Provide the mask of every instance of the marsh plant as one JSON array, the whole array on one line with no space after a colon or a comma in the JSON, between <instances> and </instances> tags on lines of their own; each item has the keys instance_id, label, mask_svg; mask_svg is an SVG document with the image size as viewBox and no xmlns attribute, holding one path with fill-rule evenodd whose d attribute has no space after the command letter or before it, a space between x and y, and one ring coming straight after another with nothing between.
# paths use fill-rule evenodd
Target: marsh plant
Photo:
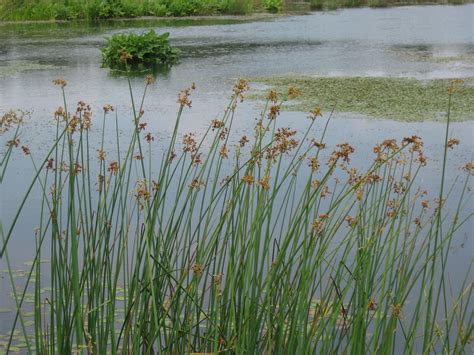
<instances>
[{"instance_id":1,"label":"marsh plant","mask_svg":"<svg viewBox=\"0 0 474 355\"><path fill-rule=\"evenodd\" d=\"M115 18L131 18L143 16L149 16L170 17L229 14L243 15L252 13L256 9L261 8L260 1L256 0L85 0L1 0L0 5L0 20L75 20L79 19L96 20Z\"/></svg>"},{"instance_id":2,"label":"marsh plant","mask_svg":"<svg viewBox=\"0 0 474 355\"><path fill-rule=\"evenodd\" d=\"M20 113L9 113L4 118L8 144L2 162L2 180L13 154L23 154L31 161L34 176L12 221L2 221L1 255L7 266L16 309L4 349L11 349L14 336L22 336L26 350L47 354L80 352L97 353L280 353L284 354L335 353L461 353L468 350L473 331L471 265L466 265L465 280L452 289L447 279L447 263L457 232L473 215L461 213L471 195L468 188L474 165L467 162L462 173L461 196L450 211L444 207L450 196L445 175L447 157L459 142L449 135L449 105L445 141L440 143L444 158L439 190L433 197L417 187L420 170L427 164L420 136L384 140L373 148L373 160L363 169L352 166L351 158L356 148L344 141L330 148L325 140L332 113L324 119L318 105L309 114L304 132L278 125L281 105L300 94L294 86L283 92L269 91L263 110L250 136L235 136L232 129L249 84L239 79L221 118L212 120L202 136L183 131L195 84L179 93L177 118L171 135L161 147L156 136L146 129L145 95L153 80L148 77L143 94L137 101L129 81L134 127L127 145L119 140L117 115L112 106L106 104L97 119L88 104L81 102L71 109L66 99L66 81L55 80L63 95L63 105L55 111L56 132L48 153L41 159L19 140ZM42 217L37 221L35 255L24 285L17 284L13 275L9 246L33 187L38 188L42 197L37 207ZM34 303L33 327L29 326L23 311L27 297ZM89 135L97 128L103 135L98 147L90 146ZM105 151L104 136L116 137L116 149ZM50 258L50 263L41 263L42 258ZM447 96L455 95L453 86Z\"/></svg>"},{"instance_id":3,"label":"marsh plant","mask_svg":"<svg viewBox=\"0 0 474 355\"><path fill-rule=\"evenodd\" d=\"M115 34L110 38L108 38L105 46L101 50L103 61L103 66L113 69L120 69L124 70L132 68L137 68L141 66L150 67L157 65L170 65L177 61L179 54L179 50L171 46L169 39L169 33L167 32L158 35L153 29L148 32L140 34L133 33L125 34Z\"/></svg>"}]
</instances>

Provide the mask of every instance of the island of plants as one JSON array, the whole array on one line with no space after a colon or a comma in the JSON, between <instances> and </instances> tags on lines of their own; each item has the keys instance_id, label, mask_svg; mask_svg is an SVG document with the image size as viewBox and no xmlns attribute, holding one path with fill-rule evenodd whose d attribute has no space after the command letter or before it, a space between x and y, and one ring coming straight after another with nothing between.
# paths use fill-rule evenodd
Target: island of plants
<instances>
[{"instance_id":1,"label":"island of plants","mask_svg":"<svg viewBox=\"0 0 474 355\"><path fill-rule=\"evenodd\" d=\"M179 50L172 47L169 41L169 33L166 32L159 35L153 30L142 34L131 33L127 34L115 34L110 38L108 38L105 47L101 49L104 67L121 70L128 68L137 68L142 66L149 67L157 65L171 65L177 61L179 54Z\"/></svg>"}]
</instances>

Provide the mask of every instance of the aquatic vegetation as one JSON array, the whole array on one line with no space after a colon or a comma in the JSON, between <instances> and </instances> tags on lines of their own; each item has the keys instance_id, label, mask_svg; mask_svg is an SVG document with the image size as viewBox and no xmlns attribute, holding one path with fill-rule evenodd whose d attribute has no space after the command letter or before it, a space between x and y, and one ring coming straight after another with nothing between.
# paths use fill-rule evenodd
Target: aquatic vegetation
<instances>
[{"instance_id":1,"label":"aquatic vegetation","mask_svg":"<svg viewBox=\"0 0 474 355\"><path fill-rule=\"evenodd\" d=\"M110 38L108 38L106 44L101 50L104 66L114 69L125 69L130 67L135 67L139 65L152 66L158 64L171 64L177 61L179 53L177 49L173 48L169 42L169 33L167 32L158 35L155 31L151 30L149 32L141 34L130 33L128 34L115 34Z\"/></svg>"},{"instance_id":2,"label":"aquatic vegetation","mask_svg":"<svg viewBox=\"0 0 474 355\"><path fill-rule=\"evenodd\" d=\"M19 2L15 0L5 0L0 5L0 20L70 20L85 19L92 20L116 18L132 18L142 16L174 16L178 17L185 16L231 14L251 14L255 8L253 0L91 0L87 1L77 0L49 0L37 1L27 0Z\"/></svg>"},{"instance_id":3,"label":"aquatic vegetation","mask_svg":"<svg viewBox=\"0 0 474 355\"><path fill-rule=\"evenodd\" d=\"M278 76L276 77L263 77L251 78L253 80L281 90L289 85L294 85L300 88L302 95L296 104L284 106L287 110L306 111L311 109L314 102L321 102L323 110L329 110L337 103L336 110L340 112L347 112L360 113L377 118L387 118L405 121L444 120L446 103L447 105L446 91L452 79L421 80L402 78L378 77L318 77ZM462 84L457 87L457 92L453 99L453 105L451 113L451 121L473 120L474 94L474 78L464 78ZM261 98L264 93L256 96Z\"/></svg>"},{"instance_id":4,"label":"aquatic vegetation","mask_svg":"<svg viewBox=\"0 0 474 355\"><path fill-rule=\"evenodd\" d=\"M25 0L21 1L15 0L3 0L0 4L0 20L22 21L27 20L59 20L57 21L84 19L93 20L117 18L131 18L143 16L176 17L189 16L229 14L234 15L245 15L261 11L278 12L284 10L284 0L90 0L86 1L78 0ZM333 9L348 7L359 7L364 6L377 7L398 6L426 4L465 4L467 0L423 0L419 1L411 0L404 1L380 0L307 0L312 10Z\"/></svg>"},{"instance_id":5,"label":"aquatic vegetation","mask_svg":"<svg viewBox=\"0 0 474 355\"><path fill-rule=\"evenodd\" d=\"M340 8L347 8L367 6L372 7L407 6L405 5L436 4L463 4L468 2L465 0L442 0L424 1L408 0L404 1L396 0L310 0L311 9L316 10L321 10L325 9L334 10Z\"/></svg>"},{"instance_id":6,"label":"aquatic vegetation","mask_svg":"<svg viewBox=\"0 0 474 355\"><path fill-rule=\"evenodd\" d=\"M283 8L283 0L265 0L263 4L265 9L270 12L280 12Z\"/></svg>"},{"instance_id":7,"label":"aquatic vegetation","mask_svg":"<svg viewBox=\"0 0 474 355\"><path fill-rule=\"evenodd\" d=\"M191 109L195 83L177 94L177 117L170 137L161 143L147 127L144 99L154 79L147 77L143 95L137 99L129 82L133 114L133 130L126 145L118 139L119 120L114 107L106 103L99 115L81 100L72 109L67 100L68 83L61 79L55 80L64 102L54 113L56 129L47 155L39 158L32 149L24 151L18 129L6 131L9 155L1 167L3 176L12 153L31 161L34 176L12 221L0 224L0 255L6 263L14 307L10 333L1 336L0 350L52 353L190 353L354 353L442 352L461 353L467 350L472 337L472 299L471 264L467 265L465 278L453 286L446 273L451 248L462 226L472 220L473 212L463 209L472 197L469 183L474 171L472 162L467 162L458 182L462 191L453 211L444 207L452 197L445 176L447 158L459 141L450 135L451 104L460 83L453 83L448 92L446 139L439 144L444 157L439 190L433 194L418 188L420 170L427 164L422 138L412 135L400 140L386 139L373 147L374 158L364 167L353 166L351 159L358 149L342 139L332 148L325 139L332 115L317 105L309 114L304 132L279 125L280 108L288 99L306 95L303 87L268 91L263 109L253 128L253 136L234 136L232 128L249 87L245 80L239 80L221 117L211 121L202 136L186 131L186 110ZM39 218L34 240L35 254L21 285L15 280L10 258L11 244L34 186L40 191ZM90 144L89 136L96 128L103 136L97 147ZM106 149L105 136L116 137L115 149ZM34 318L25 308L30 301L33 306ZM51 279L45 286L44 273Z\"/></svg>"}]
</instances>

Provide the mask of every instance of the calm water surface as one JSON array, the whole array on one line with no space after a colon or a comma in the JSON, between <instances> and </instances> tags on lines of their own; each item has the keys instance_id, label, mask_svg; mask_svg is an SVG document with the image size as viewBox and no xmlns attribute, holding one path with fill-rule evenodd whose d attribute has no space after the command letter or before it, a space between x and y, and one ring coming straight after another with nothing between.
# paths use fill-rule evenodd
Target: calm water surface
<instances>
[{"instance_id":1,"label":"calm water surface","mask_svg":"<svg viewBox=\"0 0 474 355\"><path fill-rule=\"evenodd\" d=\"M304 16L280 17L266 21L250 22L225 20L177 21L164 20L117 22L96 25L80 24L0 25L0 114L11 108L21 108L33 111L32 119L23 127L22 139L39 157L47 151L54 127L51 114L62 103L59 89L50 82L60 76L68 81L67 96L71 106L80 99L91 103L99 118L102 105L109 103L117 107L123 131L122 136L126 138L131 119L129 93L125 78L115 76L101 66L100 48L104 43L104 37L123 31L142 32L152 28L160 32L169 30L174 45L182 50L182 61L169 70L158 75L157 84L149 92L145 106L145 118L151 131L165 137L171 132L177 107L175 94L195 81L199 89L193 97L193 107L185 116L185 130L199 132L223 111L236 78L269 75L294 74L334 76L378 76L411 77L422 79L466 77L474 77L474 43L473 32L474 4L462 6L403 7L388 9L356 9L316 13ZM406 123L363 117L354 113L336 113L328 134L328 144L348 141L357 147L354 165L364 165L373 145L378 141L391 137L399 138L416 133L425 139L430 164L421 175L421 183L435 190L439 181L445 125L432 122ZM29 163L18 152L13 159L1 191L0 217L5 230L9 227L32 173ZM32 197L9 246L10 254L17 268L26 268L22 263L31 258L34 249L33 230L36 226L38 198ZM453 125L451 134L461 139L461 146L450 155L448 180L452 182L459 173L458 166L473 159L474 124L470 121ZM456 256L449 267L455 281L463 276L465 268L472 260L474 246L472 222L459 231L460 238L453 251ZM249 132L261 106L260 102L247 102L239 109L234 134ZM301 127L307 116L302 113L282 113L281 125ZM9 303L9 283L3 272L0 281L0 307ZM143 87L143 78L133 78L132 84L138 96ZM466 208L466 213L473 212L473 201ZM114 137L107 137L107 143L112 144ZM0 260L1 269L5 268L5 261Z\"/></svg>"}]
</instances>

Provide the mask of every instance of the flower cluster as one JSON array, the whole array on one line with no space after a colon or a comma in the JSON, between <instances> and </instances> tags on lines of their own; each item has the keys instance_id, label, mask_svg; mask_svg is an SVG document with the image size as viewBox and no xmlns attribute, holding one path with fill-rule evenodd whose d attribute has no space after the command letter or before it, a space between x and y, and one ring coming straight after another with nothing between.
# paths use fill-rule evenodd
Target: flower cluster
<instances>
[{"instance_id":1,"label":"flower cluster","mask_svg":"<svg viewBox=\"0 0 474 355\"><path fill-rule=\"evenodd\" d=\"M63 79L60 78L58 79L53 80L54 85L61 86L59 87L64 88L67 84L67 82Z\"/></svg>"},{"instance_id":2,"label":"flower cluster","mask_svg":"<svg viewBox=\"0 0 474 355\"><path fill-rule=\"evenodd\" d=\"M188 153L188 152L193 153L195 153L197 150L197 142L195 138L195 134L193 133L188 133L183 136L183 152Z\"/></svg>"},{"instance_id":3,"label":"flower cluster","mask_svg":"<svg viewBox=\"0 0 474 355\"><path fill-rule=\"evenodd\" d=\"M269 182L270 178L270 176L264 176L263 178L258 180L257 183L257 185L261 187L265 190L269 190L270 188Z\"/></svg>"},{"instance_id":4,"label":"flower cluster","mask_svg":"<svg viewBox=\"0 0 474 355\"><path fill-rule=\"evenodd\" d=\"M240 98L240 101L243 102L244 98L243 93L247 91L249 89L248 82L244 79L239 79L237 83L235 84L233 89L234 95L236 98Z\"/></svg>"},{"instance_id":5,"label":"flower cluster","mask_svg":"<svg viewBox=\"0 0 474 355\"><path fill-rule=\"evenodd\" d=\"M342 143L337 145L337 149L332 152L329 158L328 165L332 166L334 165L341 159L346 163L350 163L350 155L356 150L348 143Z\"/></svg>"},{"instance_id":6,"label":"flower cluster","mask_svg":"<svg viewBox=\"0 0 474 355\"><path fill-rule=\"evenodd\" d=\"M30 114L29 112L20 110L10 110L2 116L0 120L0 134L1 134L7 131L13 126L23 123L24 120L26 116Z\"/></svg>"},{"instance_id":7,"label":"flower cluster","mask_svg":"<svg viewBox=\"0 0 474 355\"><path fill-rule=\"evenodd\" d=\"M278 128L274 136L274 143L271 147L267 149L266 154L266 159L271 160L275 160L277 156L289 152L295 148L299 145L299 141L294 138L296 131L289 128Z\"/></svg>"},{"instance_id":8,"label":"flower cluster","mask_svg":"<svg viewBox=\"0 0 474 355\"><path fill-rule=\"evenodd\" d=\"M178 95L178 99L177 101L180 105L182 107L188 106L188 108L191 108L192 101L190 99L191 92L196 88L195 84L193 83L191 87L185 89L180 91L180 92Z\"/></svg>"}]
</instances>

